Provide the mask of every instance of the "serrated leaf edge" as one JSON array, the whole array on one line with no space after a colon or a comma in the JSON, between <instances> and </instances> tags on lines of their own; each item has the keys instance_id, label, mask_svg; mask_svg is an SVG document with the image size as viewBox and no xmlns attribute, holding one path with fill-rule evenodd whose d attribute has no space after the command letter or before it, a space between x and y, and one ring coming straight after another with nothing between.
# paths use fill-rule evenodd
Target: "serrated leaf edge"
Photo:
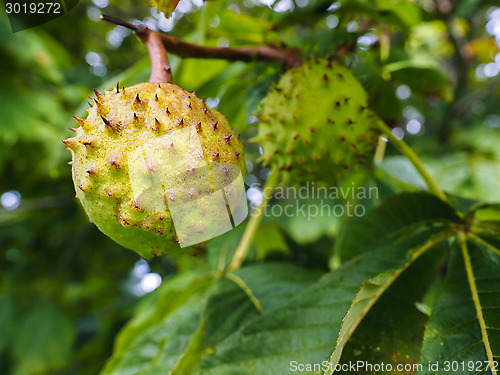
<instances>
[{"instance_id":1,"label":"serrated leaf edge","mask_svg":"<svg viewBox=\"0 0 500 375\"><path fill-rule=\"evenodd\" d=\"M332 375L335 371L336 364L339 363L344 347L360 323L374 305L383 294L405 270L419 258L423 254L428 250L435 246L442 241L451 237L453 233L445 232L435 236L421 246L415 249L409 251L410 259L404 266L398 269L387 271L378 275L371 280L363 282L356 295L349 309L344 317L338 336L336 345L329 360L329 368L324 371L323 375ZM352 322L352 324L348 324L351 313L356 305L369 299L368 303L362 311ZM381 287L372 297L360 297L361 293L368 287L374 285ZM380 280L383 280L390 275L385 283L376 283Z\"/></svg>"}]
</instances>

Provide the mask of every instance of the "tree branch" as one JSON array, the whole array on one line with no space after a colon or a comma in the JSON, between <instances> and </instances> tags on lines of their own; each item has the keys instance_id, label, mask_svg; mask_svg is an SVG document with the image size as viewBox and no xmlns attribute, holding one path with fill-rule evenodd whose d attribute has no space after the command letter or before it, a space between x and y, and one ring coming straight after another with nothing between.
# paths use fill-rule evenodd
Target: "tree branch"
<instances>
[{"instance_id":1,"label":"tree branch","mask_svg":"<svg viewBox=\"0 0 500 375\"><path fill-rule=\"evenodd\" d=\"M150 33L158 35L166 49L171 53L183 58L206 58L223 59L229 61L242 61L273 60L278 61L290 68L302 65L303 61L298 50L292 49L282 49L271 46L264 46L252 47L248 46L236 48L208 47L194 44L184 41L178 38L154 31L148 29L143 26L136 26L112 16L105 15L101 15L102 20L126 27L134 31L137 36L144 29L149 30Z\"/></svg>"},{"instance_id":2,"label":"tree branch","mask_svg":"<svg viewBox=\"0 0 500 375\"><path fill-rule=\"evenodd\" d=\"M275 60L284 64L289 68L302 65L302 60L297 51L293 50L284 50L269 46L230 48L222 48L201 46L186 42L178 38L162 34L161 35L163 43L169 51L181 57L202 58L209 58L222 59L230 61L244 61L267 60Z\"/></svg>"},{"instance_id":3,"label":"tree branch","mask_svg":"<svg viewBox=\"0 0 500 375\"><path fill-rule=\"evenodd\" d=\"M139 26L131 24L116 17L108 15L101 14L100 19L111 23L125 27L135 32L137 32L139 28Z\"/></svg>"}]
</instances>

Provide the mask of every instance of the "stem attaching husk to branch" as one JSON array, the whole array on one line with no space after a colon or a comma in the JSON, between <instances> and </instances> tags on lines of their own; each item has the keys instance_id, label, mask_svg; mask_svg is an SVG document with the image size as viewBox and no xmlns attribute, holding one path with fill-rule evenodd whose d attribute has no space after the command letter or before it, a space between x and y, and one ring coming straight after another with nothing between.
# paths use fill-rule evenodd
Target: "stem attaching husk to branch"
<instances>
[{"instance_id":1,"label":"stem attaching husk to branch","mask_svg":"<svg viewBox=\"0 0 500 375\"><path fill-rule=\"evenodd\" d=\"M171 83L173 82L170 64L168 58L167 53L161 39L160 34L145 27L141 27L141 31L135 33L146 47L150 56L152 66L152 70L150 79L150 83Z\"/></svg>"},{"instance_id":2,"label":"stem attaching husk to branch","mask_svg":"<svg viewBox=\"0 0 500 375\"><path fill-rule=\"evenodd\" d=\"M143 25L134 25L115 17L102 14L100 17L102 20L122 26L132 30L136 36L140 39L147 49L150 56L152 66L152 70L150 79L150 83L160 84L161 83L173 83L171 69L166 50L164 44L163 46L161 35Z\"/></svg>"}]
</instances>

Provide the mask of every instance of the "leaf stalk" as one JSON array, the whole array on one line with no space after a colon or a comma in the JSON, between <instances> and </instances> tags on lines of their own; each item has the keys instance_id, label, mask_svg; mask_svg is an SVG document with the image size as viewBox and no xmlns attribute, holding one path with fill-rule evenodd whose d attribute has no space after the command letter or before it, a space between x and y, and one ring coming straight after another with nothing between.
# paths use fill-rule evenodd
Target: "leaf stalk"
<instances>
[{"instance_id":1,"label":"leaf stalk","mask_svg":"<svg viewBox=\"0 0 500 375\"><path fill-rule=\"evenodd\" d=\"M252 213L249 221L231 262L228 267L228 272L232 272L240 268L249 251L252 242L263 216L264 210L271 196L273 191L277 184L279 174L276 170L272 172L263 189L263 199L260 205L256 207Z\"/></svg>"},{"instance_id":2,"label":"leaf stalk","mask_svg":"<svg viewBox=\"0 0 500 375\"><path fill-rule=\"evenodd\" d=\"M384 123L382 121L378 121L377 124L389 141L395 146L397 150L407 158L413 165L417 171L424 180L430 192L442 200L446 202L447 198L436 182L427 170L421 160L412 148L408 146L408 144L402 140L398 139L392 132L390 128Z\"/></svg>"}]
</instances>

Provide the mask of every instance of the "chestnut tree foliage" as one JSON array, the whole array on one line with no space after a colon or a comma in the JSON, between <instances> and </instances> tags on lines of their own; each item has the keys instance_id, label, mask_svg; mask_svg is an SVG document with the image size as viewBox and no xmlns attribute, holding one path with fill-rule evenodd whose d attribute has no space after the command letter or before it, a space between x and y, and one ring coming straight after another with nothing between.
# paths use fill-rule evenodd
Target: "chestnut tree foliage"
<instances>
[{"instance_id":1,"label":"chestnut tree foliage","mask_svg":"<svg viewBox=\"0 0 500 375\"><path fill-rule=\"evenodd\" d=\"M38 374L215 374L259 374L325 373L357 361L393 366L380 369L359 368L358 373L445 374L447 362L455 374L498 374L500 366L486 366L500 359L500 10L495 0L279 0L155 1L153 10L146 1L82 1L66 15L36 28L12 34L5 12L0 17L1 84L0 101L0 373L11 375ZM128 29L98 20L101 11L131 22L140 21L154 29L198 45L217 47L268 46L295 51L304 61L327 57L351 69L366 90L369 108L390 128L378 147L372 163L346 177L326 195L313 195L315 180L303 183L308 194L286 195L286 186L276 188L274 197L265 195L259 223L254 218L208 243L197 256L162 256L148 263L103 235L89 220L74 197L68 153L60 140L69 137L74 115L84 117L91 88L110 89L118 80L125 87L149 80L150 64L145 48ZM249 175L246 180L250 204L256 206L272 171L259 163L260 145L248 141L257 134L258 106L288 67L273 60L237 61L205 57L183 58L170 54L174 83L202 97L224 114L244 142ZM333 214L313 214L320 207L357 207L359 215L339 209ZM232 257L244 245L249 250L239 262ZM361 188L374 194L351 194Z\"/></svg>"}]
</instances>

